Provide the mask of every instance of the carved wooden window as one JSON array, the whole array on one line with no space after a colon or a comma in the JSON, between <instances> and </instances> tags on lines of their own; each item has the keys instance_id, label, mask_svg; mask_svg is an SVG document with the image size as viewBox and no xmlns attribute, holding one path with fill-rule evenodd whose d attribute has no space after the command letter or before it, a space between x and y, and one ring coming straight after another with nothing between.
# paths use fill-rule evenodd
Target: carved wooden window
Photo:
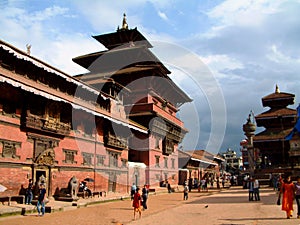
<instances>
[{"instance_id":1,"label":"carved wooden window","mask_svg":"<svg viewBox=\"0 0 300 225\"><path fill-rule=\"evenodd\" d=\"M164 168L168 168L168 158L166 157L164 157Z\"/></svg>"},{"instance_id":2,"label":"carved wooden window","mask_svg":"<svg viewBox=\"0 0 300 225\"><path fill-rule=\"evenodd\" d=\"M89 153L82 152L84 153L82 153L83 161L83 165L92 165L92 158L93 154Z\"/></svg>"},{"instance_id":3,"label":"carved wooden window","mask_svg":"<svg viewBox=\"0 0 300 225\"><path fill-rule=\"evenodd\" d=\"M2 144L2 157L9 158L19 158L21 157L16 155L16 151L17 147L19 148L21 147L21 143L7 140L0 140L0 144Z\"/></svg>"},{"instance_id":4,"label":"carved wooden window","mask_svg":"<svg viewBox=\"0 0 300 225\"><path fill-rule=\"evenodd\" d=\"M155 149L160 149L159 144L160 138L157 136L155 136Z\"/></svg>"},{"instance_id":5,"label":"carved wooden window","mask_svg":"<svg viewBox=\"0 0 300 225\"><path fill-rule=\"evenodd\" d=\"M70 150L64 149L63 151L65 154L65 160L63 160L64 163L68 163L75 164L78 162L76 161L75 160L75 155L77 155L77 151L75 150Z\"/></svg>"},{"instance_id":6,"label":"carved wooden window","mask_svg":"<svg viewBox=\"0 0 300 225\"><path fill-rule=\"evenodd\" d=\"M171 159L172 165L172 169L176 168L175 167L175 159Z\"/></svg>"},{"instance_id":7,"label":"carved wooden window","mask_svg":"<svg viewBox=\"0 0 300 225\"><path fill-rule=\"evenodd\" d=\"M122 166L123 168L127 167L127 160L125 159L121 159L122 163Z\"/></svg>"},{"instance_id":8,"label":"carved wooden window","mask_svg":"<svg viewBox=\"0 0 300 225\"><path fill-rule=\"evenodd\" d=\"M105 166L104 165L105 159L105 155L97 155L97 165Z\"/></svg>"},{"instance_id":9,"label":"carved wooden window","mask_svg":"<svg viewBox=\"0 0 300 225\"><path fill-rule=\"evenodd\" d=\"M118 153L110 152L109 153L109 166L112 167L118 167Z\"/></svg>"},{"instance_id":10,"label":"carved wooden window","mask_svg":"<svg viewBox=\"0 0 300 225\"><path fill-rule=\"evenodd\" d=\"M160 160L160 156L155 156L155 167L160 167L159 163L160 164L159 160L160 162L159 158Z\"/></svg>"}]
</instances>

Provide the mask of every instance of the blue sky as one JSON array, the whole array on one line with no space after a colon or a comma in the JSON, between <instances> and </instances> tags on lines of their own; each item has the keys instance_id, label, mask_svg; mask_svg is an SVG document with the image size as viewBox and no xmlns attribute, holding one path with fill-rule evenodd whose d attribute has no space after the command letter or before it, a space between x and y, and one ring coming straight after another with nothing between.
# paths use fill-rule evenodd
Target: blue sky
<instances>
[{"instance_id":1,"label":"blue sky","mask_svg":"<svg viewBox=\"0 0 300 225\"><path fill-rule=\"evenodd\" d=\"M127 20L130 29L136 27L154 46L153 51L163 61L167 59L166 65L172 70L171 78L194 99L194 103L183 106L179 114L190 132L183 143L184 149L207 149L214 152L224 151L229 147L238 150L240 141L244 138L242 127L250 110L257 114L267 110L262 107L260 98L275 91L275 85L278 84L281 91L296 94L296 101L292 108L296 108L300 94L299 84L300 60L300 22L299 18L300 10L300 0L226 0L222 1L208 0L191 0L187 1L179 0L168 1L160 0L96 1L88 0L42 1L0 0L1 13L0 18L0 39L25 50L27 42L32 45L31 51L33 55L72 75L84 72L84 70L70 60L74 57L92 52L105 49L90 36L115 31L117 27L121 25L123 12L127 13ZM159 46L161 42L168 43L169 50L164 52L155 47L155 42ZM204 66L210 73L209 78L202 74ZM201 69L193 63L193 57L197 58ZM183 49L190 54L191 58L185 57ZM217 88L216 92L212 91L212 86ZM219 143L211 146L208 142Z\"/></svg>"}]
</instances>

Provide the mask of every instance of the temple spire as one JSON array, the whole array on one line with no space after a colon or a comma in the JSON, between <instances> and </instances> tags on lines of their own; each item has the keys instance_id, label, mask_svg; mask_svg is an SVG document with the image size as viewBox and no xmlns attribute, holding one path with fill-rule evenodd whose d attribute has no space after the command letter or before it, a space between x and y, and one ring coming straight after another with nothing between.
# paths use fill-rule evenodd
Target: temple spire
<instances>
[{"instance_id":1,"label":"temple spire","mask_svg":"<svg viewBox=\"0 0 300 225\"><path fill-rule=\"evenodd\" d=\"M124 12L123 16L122 29L126 29L127 30L128 29L128 25L126 19L126 15Z\"/></svg>"},{"instance_id":2,"label":"temple spire","mask_svg":"<svg viewBox=\"0 0 300 225\"><path fill-rule=\"evenodd\" d=\"M276 83L275 93L280 93L280 91L278 85Z\"/></svg>"}]
</instances>

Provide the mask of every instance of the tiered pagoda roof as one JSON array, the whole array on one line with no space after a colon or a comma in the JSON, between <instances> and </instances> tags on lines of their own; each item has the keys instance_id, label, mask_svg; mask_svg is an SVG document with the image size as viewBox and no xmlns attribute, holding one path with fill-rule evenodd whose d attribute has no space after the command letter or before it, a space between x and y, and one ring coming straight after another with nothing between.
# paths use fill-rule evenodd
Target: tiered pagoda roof
<instances>
[{"instance_id":1,"label":"tiered pagoda roof","mask_svg":"<svg viewBox=\"0 0 300 225\"><path fill-rule=\"evenodd\" d=\"M132 29L129 29L124 14L123 24L121 29L118 28L116 32L100 35L92 36L98 41L105 46L108 50L83 55L72 59L76 63L82 66L90 71L90 73L76 76L76 77L89 84L96 87L98 85L103 83L103 79L110 78L117 82L121 83L125 85L133 80L149 76L156 76L164 78L162 84L155 87L156 91L163 97L177 107L186 102L190 102L193 100L186 94L167 76L171 73L157 57L149 50L152 46L142 34L136 28Z\"/></svg>"},{"instance_id":2,"label":"tiered pagoda roof","mask_svg":"<svg viewBox=\"0 0 300 225\"><path fill-rule=\"evenodd\" d=\"M294 104L294 99L295 95L293 94L281 92L280 91L276 84L275 92L268 95L262 98L262 103L264 107L270 107L270 109L254 117L256 121L258 127L265 127L266 129L258 134L256 134L254 138L254 142L273 141L280 140L284 140L285 136L289 133L294 125L297 112L293 109L287 108L288 105Z\"/></svg>"}]
</instances>

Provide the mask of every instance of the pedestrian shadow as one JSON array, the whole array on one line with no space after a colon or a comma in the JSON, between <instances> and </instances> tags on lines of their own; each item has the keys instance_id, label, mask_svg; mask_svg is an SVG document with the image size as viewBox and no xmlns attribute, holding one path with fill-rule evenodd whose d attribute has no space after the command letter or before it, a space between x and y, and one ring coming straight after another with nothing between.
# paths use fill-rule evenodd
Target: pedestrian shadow
<instances>
[{"instance_id":1,"label":"pedestrian shadow","mask_svg":"<svg viewBox=\"0 0 300 225\"><path fill-rule=\"evenodd\" d=\"M113 210L118 210L131 211L133 210L133 207L129 208L128 207L126 208L110 208Z\"/></svg>"},{"instance_id":2,"label":"pedestrian shadow","mask_svg":"<svg viewBox=\"0 0 300 225\"><path fill-rule=\"evenodd\" d=\"M218 220L220 220L233 222L242 221L258 221L256 220L261 221L271 221L276 220L274 221L283 220L287 221L286 220L288 219L281 217L271 217L267 218L269 217L263 218L253 218L247 217L249 218L234 218L236 219L228 218L223 218Z\"/></svg>"},{"instance_id":3,"label":"pedestrian shadow","mask_svg":"<svg viewBox=\"0 0 300 225\"><path fill-rule=\"evenodd\" d=\"M264 196L261 196L261 200L259 201L248 201L248 196L217 196L213 198L207 198L193 199L185 204L230 204L237 203L254 204L273 205L275 205L277 200L277 199L275 196L272 202L270 199L264 200Z\"/></svg>"}]
</instances>

